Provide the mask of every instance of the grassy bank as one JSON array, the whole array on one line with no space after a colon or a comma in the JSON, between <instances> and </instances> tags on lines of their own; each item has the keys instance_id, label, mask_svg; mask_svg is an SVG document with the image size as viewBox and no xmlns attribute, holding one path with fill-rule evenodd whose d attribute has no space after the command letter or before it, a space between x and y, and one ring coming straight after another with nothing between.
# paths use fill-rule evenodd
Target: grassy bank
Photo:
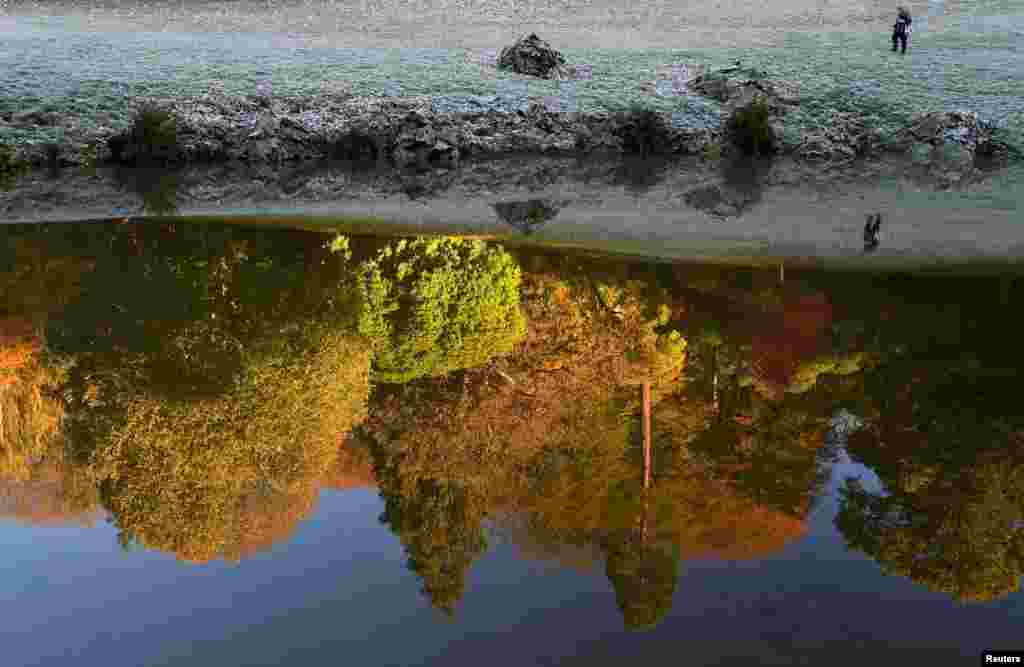
<instances>
[{"instance_id":1,"label":"grassy bank","mask_svg":"<svg viewBox=\"0 0 1024 667\"><path fill-rule=\"evenodd\" d=\"M782 47L767 49L562 49L569 63L591 65L593 79L573 82L578 111L620 111L637 104L655 111L687 113L694 103L686 97L660 97L641 92L640 84L654 80L657 67L671 63L703 63L712 71L739 61L770 76L800 82L802 106L787 119L785 141L795 142L803 130L826 125L834 111L860 112L887 137L916 110L973 109L987 117L992 109L1016 107L1017 111L1008 115L1000 137L1015 150L1012 169L984 192L958 193L982 206L1014 207L1024 164L1024 73L1012 66L1018 40L1011 31L979 30L975 24L994 15L1013 16L1020 8L1020 0L969 4L974 14L948 19L942 31L920 28L906 57L890 53L888 32L790 33ZM324 81L347 81L356 95L379 95L392 88L404 95L494 95L498 81L514 78L502 71L489 79L464 49L359 51L339 49L208 51L209 46L195 46L196 53L179 64L182 53L170 54L153 45L122 46L101 34L96 36L102 43L85 76L108 71L106 78L84 79L71 83L69 90L38 94L61 68L42 65L0 75L0 88L9 93L0 99L0 113L37 110L78 115L86 127L102 122L121 128L129 126L128 99L137 96L197 96L218 82L228 94L253 94L258 83L269 80L276 96L317 94ZM60 130L53 128L22 129L0 128L0 143L15 144L61 141ZM530 81L526 85L529 96L559 95L558 81Z\"/></svg>"},{"instance_id":2,"label":"grassy bank","mask_svg":"<svg viewBox=\"0 0 1024 667\"><path fill-rule=\"evenodd\" d=\"M957 28L971 17L962 17L942 31L915 34L911 52L904 58L888 52L888 33L793 33L781 49L659 49L642 51L611 49L563 49L568 62L592 65L593 79L574 82L578 111L617 111L638 102L648 108L665 112L685 112L694 103L685 97L659 97L641 92L640 83L654 80L657 66L669 63L705 63L711 69L731 65L736 59L773 77L799 81L803 102L787 129L793 139L802 128L822 126L834 111L859 111L886 134L892 131L917 109L938 110L955 106L973 108L986 115L985 106L1010 107L1016 95L1019 101L1022 73L1006 72L1004 76L979 75L978 54L986 54L985 63L1014 52L1010 33L961 31ZM30 110L80 114L88 126L98 114L108 114L115 125L128 124L126 98L139 95L177 96L202 94L215 82L221 82L227 94L253 93L258 82L269 79L275 95L316 94L323 81L342 80L350 82L356 95L379 95L395 84L402 95L494 95L497 82L482 75L463 49L432 50L428 58L414 51L394 49L332 58L329 50L267 52L245 63L233 55L219 62L205 58L169 69L159 64L159 49L139 54L123 73L111 72L110 81L85 79L60 95L39 95L39 84L24 76L3 86L13 94L0 98L0 112ZM59 140L55 129L27 130L0 130L0 142L13 143ZM1008 117L1008 141L1024 151L1024 110ZM529 81L528 95L559 95L558 81ZM499 71L497 80L511 78Z\"/></svg>"}]
</instances>

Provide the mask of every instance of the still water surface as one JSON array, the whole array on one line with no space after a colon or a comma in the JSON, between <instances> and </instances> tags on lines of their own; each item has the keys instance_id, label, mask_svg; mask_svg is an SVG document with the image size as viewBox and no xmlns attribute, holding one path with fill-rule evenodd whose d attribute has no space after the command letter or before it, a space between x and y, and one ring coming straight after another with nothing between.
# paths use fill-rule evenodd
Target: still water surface
<instances>
[{"instance_id":1,"label":"still water surface","mask_svg":"<svg viewBox=\"0 0 1024 667\"><path fill-rule=\"evenodd\" d=\"M7 565L2 576L5 664L262 665L601 665L641 659L650 664L897 664L974 664L983 648L1020 648L1024 606L1019 587L1024 560L1024 417L1014 396L1022 362L1015 333L1021 298L1019 275L833 273L712 267L501 245L463 238L405 239L177 221L164 223L11 225L0 228L0 535Z\"/></svg>"}]
</instances>

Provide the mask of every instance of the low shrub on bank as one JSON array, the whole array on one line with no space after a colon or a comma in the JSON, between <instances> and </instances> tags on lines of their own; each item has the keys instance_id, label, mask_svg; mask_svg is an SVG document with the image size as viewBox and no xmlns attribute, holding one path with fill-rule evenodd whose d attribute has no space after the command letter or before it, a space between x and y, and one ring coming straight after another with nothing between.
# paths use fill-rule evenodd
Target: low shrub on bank
<instances>
[{"instance_id":1,"label":"low shrub on bank","mask_svg":"<svg viewBox=\"0 0 1024 667\"><path fill-rule=\"evenodd\" d=\"M172 112L160 109L153 105L148 104L140 106L126 134L113 137L108 141L114 162L144 163L159 162L164 163L174 161L178 151L177 128L177 119Z\"/></svg>"},{"instance_id":2,"label":"low shrub on bank","mask_svg":"<svg viewBox=\"0 0 1024 667\"><path fill-rule=\"evenodd\" d=\"M622 132L623 148L626 153L637 154L644 156L662 154L670 151L670 134L669 129L662 115L649 109L645 109L638 104L633 106L623 115Z\"/></svg>"},{"instance_id":3,"label":"low shrub on bank","mask_svg":"<svg viewBox=\"0 0 1024 667\"><path fill-rule=\"evenodd\" d=\"M722 156L722 148L720 144L716 142L711 142L706 145L701 153L705 161L718 161Z\"/></svg>"},{"instance_id":4,"label":"low shrub on bank","mask_svg":"<svg viewBox=\"0 0 1024 667\"><path fill-rule=\"evenodd\" d=\"M26 162L17 158L14 148L8 145L0 144L0 187L8 185L16 176L26 171L29 166Z\"/></svg>"},{"instance_id":5,"label":"low shrub on bank","mask_svg":"<svg viewBox=\"0 0 1024 667\"><path fill-rule=\"evenodd\" d=\"M737 110L730 121L730 130L735 144L747 155L770 153L776 151L776 138L769 123L769 110L767 101L763 96L759 96L748 107Z\"/></svg>"}]
</instances>

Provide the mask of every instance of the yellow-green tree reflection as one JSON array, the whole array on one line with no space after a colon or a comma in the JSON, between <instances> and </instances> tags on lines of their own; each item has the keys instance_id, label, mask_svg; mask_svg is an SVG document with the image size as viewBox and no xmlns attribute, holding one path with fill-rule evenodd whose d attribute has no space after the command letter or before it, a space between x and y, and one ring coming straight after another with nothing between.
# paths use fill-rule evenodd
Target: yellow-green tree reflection
<instances>
[{"instance_id":1,"label":"yellow-green tree reflection","mask_svg":"<svg viewBox=\"0 0 1024 667\"><path fill-rule=\"evenodd\" d=\"M117 266L100 266L90 288L129 275L130 290L93 289L64 314L62 329L52 332L51 341L72 365L67 391L73 414L70 427L75 459L87 467L126 544L165 550L193 563L218 558L236 560L288 531L280 521L293 525L313 508L321 481L335 462L342 437L364 417L369 386L370 351L354 334L354 297L346 295L343 265L324 248L305 238L262 239L222 229L195 229L187 253L180 246L189 234L165 236L162 229L149 228L111 240L134 247ZM98 301L116 298L113 310ZM150 306L154 300L163 306L158 315Z\"/></svg>"},{"instance_id":2,"label":"yellow-green tree reflection","mask_svg":"<svg viewBox=\"0 0 1024 667\"><path fill-rule=\"evenodd\" d=\"M458 370L481 365L497 355L507 354L525 333L525 320L519 306L520 269L510 255L502 249L476 240L457 238L420 238L410 241L402 240L387 246L375 257L360 264L358 285L363 298L359 321L359 333L375 343L374 369L381 382L406 382L424 376L439 376Z\"/></svg>"}]
</instances>

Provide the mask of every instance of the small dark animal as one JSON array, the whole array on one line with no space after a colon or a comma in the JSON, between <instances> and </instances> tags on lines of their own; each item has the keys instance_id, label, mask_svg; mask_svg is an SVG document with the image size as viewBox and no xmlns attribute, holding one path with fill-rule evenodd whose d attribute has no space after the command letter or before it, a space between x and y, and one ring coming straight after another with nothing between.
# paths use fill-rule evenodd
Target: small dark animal
<instances>
[{"instance_id":1,"label":"small dark animal","mask_svg":"<svg viewBox=\"0 0 1024 667\"><path fill-rule=\"evenodd\" d=\"M873 250L879 245L878 235L881 223L881 213L868 214L864 230L864 248L866 252Z\"/></svg>"}]
</instances>

